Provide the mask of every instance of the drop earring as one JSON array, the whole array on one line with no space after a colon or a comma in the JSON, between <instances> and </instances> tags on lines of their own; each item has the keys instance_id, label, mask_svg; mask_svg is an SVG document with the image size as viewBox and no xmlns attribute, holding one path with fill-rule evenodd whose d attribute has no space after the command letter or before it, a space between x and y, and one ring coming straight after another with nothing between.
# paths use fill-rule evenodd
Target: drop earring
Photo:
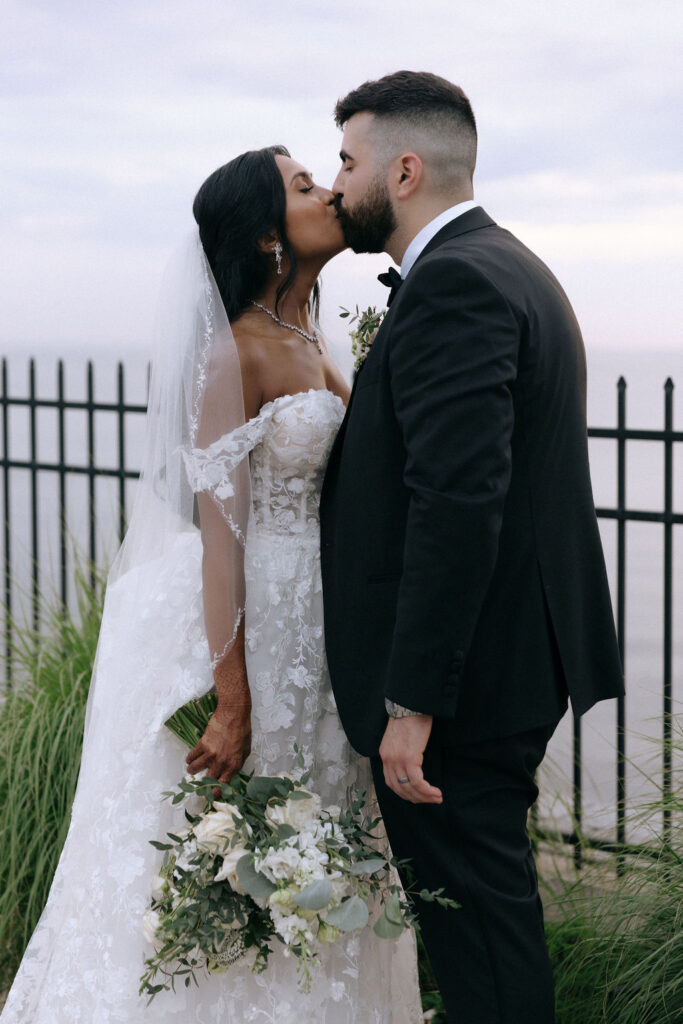
<instances>
[{"instance_id":1,"label":"drop earring","mask_svg":"<svg viewBox=\"0 0 683 1024\"><path fill-rule=\"evenodd\" d=\"M276 263L276 271L278 276L282 276L282 254L283 250L280 241L277 241L275 245L274 251Z\"/></svg>"}]
</instances>

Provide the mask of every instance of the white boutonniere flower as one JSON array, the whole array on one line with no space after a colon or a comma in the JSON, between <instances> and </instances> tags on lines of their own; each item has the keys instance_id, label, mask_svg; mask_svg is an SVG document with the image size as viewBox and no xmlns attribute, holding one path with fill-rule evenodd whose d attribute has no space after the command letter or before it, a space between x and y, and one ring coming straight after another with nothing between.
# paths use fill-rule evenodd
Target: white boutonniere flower
<instances>
[{"instance_id":1,"label":"white boutonniere flower","mask_svg":"<svg viewBox=\"0 0 683 1024\"><path fill-rule=\"evenodd\" d=\"M377 311L375 307L370 307L362 313L356 305L354 315L343 307L339 317L346 318L350 317L349 324L357 324L353 331L349 331L352 344L352 353L355 358L354 369L358 370L367 356L373 343L380 325L386 313L386 309Z\"/></svg>"}]
</instances>

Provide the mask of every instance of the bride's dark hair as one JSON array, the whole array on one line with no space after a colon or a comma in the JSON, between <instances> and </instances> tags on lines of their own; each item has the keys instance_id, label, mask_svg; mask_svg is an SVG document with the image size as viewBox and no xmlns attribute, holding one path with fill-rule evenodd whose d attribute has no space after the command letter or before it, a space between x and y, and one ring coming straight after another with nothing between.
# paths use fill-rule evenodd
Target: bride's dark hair
<instances>
[{"instance_id":1,"label":"bride's dark hair","mask_svg":"<svg viewBox=\"0 0 683 1024\"><path fill-rule=\"evenodd\" d=\"M286 209L286 195L282 176L275 160L276 155L291 156L284 146L277 145L258 150L245 152L212 173L201 186L194 200L193 213L199 228L200 238L223 301L229 320L234 320L260 293L272 271L273 256L263 252L258 245L260 239L272 232L277 232L290 268L276 291L275 310L297 277L297 261L285 229ZM319 302L319 283L315 284L312 296L312 311L317 322Z\"/></svg>"}]
</instances>

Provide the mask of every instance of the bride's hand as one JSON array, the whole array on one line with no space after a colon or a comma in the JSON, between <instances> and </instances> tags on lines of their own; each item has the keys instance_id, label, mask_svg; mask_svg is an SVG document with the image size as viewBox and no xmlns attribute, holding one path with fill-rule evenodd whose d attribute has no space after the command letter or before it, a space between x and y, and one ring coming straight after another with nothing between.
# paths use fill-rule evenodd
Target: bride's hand
<instances>
[{"instance_id":1,"label":"bride's hand","mask_svg":"<svg viewBox=\"0 0 683 1024\"><path fill-rule=\"evenodd\" d=\"M229 782L233 775L240 770L250 751L251 745L251 703L225 708L219 706L209 721L201 740L188 754L186 760L188 772L192 774L205 770L209 778L214 778L221 782Z\"/></svg>"}]
</instances>

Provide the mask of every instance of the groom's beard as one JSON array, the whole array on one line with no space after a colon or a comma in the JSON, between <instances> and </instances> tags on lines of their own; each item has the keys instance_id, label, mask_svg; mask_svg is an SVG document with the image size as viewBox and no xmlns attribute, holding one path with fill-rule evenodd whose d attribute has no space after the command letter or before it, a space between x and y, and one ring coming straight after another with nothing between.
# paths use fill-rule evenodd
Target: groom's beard
<instances>
[{"instance_id":1,"label":"groom's beard","mask_svg":"<svg viewBox=\"0 0 683 1024\"><path fill-rule=\"evenodd\" d=\"M386 243L398 226L386 184L378 175L371 183L364 197L350 210L342 205L343 197L337 196L336 205L346 244L356 253L378 253L384 251Z\"/></svg>"}]
</instances>

